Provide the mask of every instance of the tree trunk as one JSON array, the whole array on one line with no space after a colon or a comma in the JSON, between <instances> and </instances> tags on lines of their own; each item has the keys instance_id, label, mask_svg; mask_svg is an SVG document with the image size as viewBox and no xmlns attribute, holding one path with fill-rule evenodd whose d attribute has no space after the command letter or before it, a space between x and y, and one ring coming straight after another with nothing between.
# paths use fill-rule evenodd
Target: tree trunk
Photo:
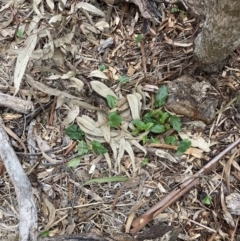
<instances>
[{"instance_id":1,"label":"tree trunk","mask_svg":"<svg viewBox=\"0 0 240 241\"><path fill-rule=\"evenodd\" d=\"M234 0L230 1L226 0L204 0L206 18L202 31L197 37L194 42L195 46L194 52L197 59L202 70L209 72L216 72L224 66L224 60L237 48L240 43L240 0Z\"/></svg>"}]
</instances>

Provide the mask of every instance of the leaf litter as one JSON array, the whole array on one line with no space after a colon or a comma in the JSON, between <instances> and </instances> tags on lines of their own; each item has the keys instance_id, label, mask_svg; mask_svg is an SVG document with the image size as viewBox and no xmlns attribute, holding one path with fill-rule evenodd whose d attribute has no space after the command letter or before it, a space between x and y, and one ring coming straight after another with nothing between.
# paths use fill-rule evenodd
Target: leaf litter
<instances>
[{"instance_id":1,"label":"leaf litter","mask_svg":"<svg viewBox=\"0 0 240 241\"><path fill-rule=\"evenodd\" d=\"M191 141L191 147L180 156L175 154L178 146L164 143L165 133L156 135L160 143L143 143L144 137L149 135L149 130L133 135L133 120L141 120L146 112L164 104L166 99L167 83L179 77L183 70L187 72L194 67L192 61L192 41L198 21L186 12L172 14L171 9L176 6L166 3L161 3L160 11L164 14L163 19L154 25L148 23L149 32L145 33L141 31L144 21L142 14L149 19L149 14L125 2L114 5L109 21L105 18L109 7L105 2L84 1L77 3L66 1L56 2L49 0L44 3L40 0L32 2L32 6L27 3L3 3L0 28L2 61L1 70L4 77L0 81L0 91L21 96L34 102L35 106L41 109L40 114L32 117L36 122L34 129L36 163L32 166L24 154L28 141L24 138L29 126L25 126L19 115L19 123L10 119L4 121L7 127L13 130L21 141L15 142L16 137L11 134L13 145L34 189L37 205L41 210L43 216L38 217L40 232L48 230L48 236L63 234L67 229L69 234L77 234L90 231L87 223L92 222L91 232L101 231L103 235L109 234L113 240L117 237L128 238L128 234L122 232L124 226L129 233L133 220L154 205L175 187L191 177L226 146L239 137L239 126L232 116L236 116L236 108L231 104L218 115L212 124L207 125L203 123L195 124L193 120L180 116L183 127L180 131L172 131L178 140L187 139ZM233 240L233 231L236 221L235 214L229 193L239 193L238 186L240 169L236 161L237 153L235 150L223 159L215 170L205 176L200 176L198 185L162 213L157 215L151 224L165 225L177 232L176 236L183 240L208 240L211 236L218 240ZM222 109L233 97L238 85L239 72L225 67L220 76L212 75L212 79L217 81L223 104L217 108ZM11 185L1 190L4 200L2 207L6 211L17 210L17 204L10 201L16 198ZM66 133L66 129L73 124L77 124L84 133L80 145L75 145ZM13 21L12 6L17 10L20 23L27 22L21 37L14 34L18 26ZM115 127L109 126L109 113L114 113L122 117L122 121ZM6 226L19 223L16 218L12 222L4 213L1 220ZM45 109L42 103L56 96L56 103ZM9 228L3 228L1 238L10 237L13 233ZM141 184L127 186L123 181L141 179ZM117 99L117 105L108 107L108 95ZM78 171L90 173L84 181L76 174ZM210 204L203 204L201 195L211 197ZM199 81L207 81L206 75L200 75L195 78ZM235 69L239 67L234 60L238 58L233 54L231 60ZM73 144L73 149L66 157L62 154ZM92 146L92 141L99 143L95 152ZM144 166L140 165L146 156L149 161ZM97 154L102 147L108 152L101 154ZM74 221L70 226L69 219L70 214ZM106 66L102 72L100 68L102 63ZM158 234L150 238L153 240L162 234ZM74 166L68 165L77 158ZM155 96L157 91L164 94ZM2 177L9 179L5 172ZM229 101L226 97L225 93L229 93ZM12 73L11 77L4 73ZM165 110L172 115L171 110ZM222 177L223 166L225 173ZM8 113L13 114L9 108Z\"/></svg>"}]
</instances>

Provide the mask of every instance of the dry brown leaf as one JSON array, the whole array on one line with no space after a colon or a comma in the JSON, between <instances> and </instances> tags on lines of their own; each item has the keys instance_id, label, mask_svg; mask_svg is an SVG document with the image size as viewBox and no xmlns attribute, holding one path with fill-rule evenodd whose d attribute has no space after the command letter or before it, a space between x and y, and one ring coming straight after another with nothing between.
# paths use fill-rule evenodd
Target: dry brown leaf
<instances>
[{"instance_id":1,"label":"dry brown leaf","mask_svg":"<svg viewBox=\"0 0 240 241\"><path fill-rule=\"evenodd\" d=\"M27 77L27 79L30 85L35 88L49 95L56 96L62 96L66 98L73 99L78 99L79 101L79 98L78 98L67 93L68 92L58 90L47 86L39 82L33 80L33 79L30 75L26 75Z\"/></svg>"},{"instance_id":2,"label":"dry brown leaf","mask_svg":"<svg viewBox=\"0 0 240 241\"><path fill-rule=\"evenodd\" d=\"M225 179L227 186L227 187L229 194L231 190L230 189L230 176L231 166L235 157L239 152L239 149L233 153L227 162L224 167L224 173Z\"/></svg>"},{"instance_id":3,"label":"dry brown leaf","mask_svg":"<svg viewBox=\"0 0 240 241\"><path fill-rule=\"evenodd\" d=\"M99 81L91 81L90 84L93 90L100 95L105 98L109 95L114 96L116 98L117 98L116 94L107 86L103 83Z\"/></svg>"},{"instance_id":4,"label":"dry brown leaf","mask_svg":"<svg viewBox=\"0 0 240 241\"><path fill-rule=\"evenodd\" d=\"M63 126L66 127L70 124L73 123L76 118L79 114L79 107L77 106L75 106L71 108L68 113L66 118L62 121Z\"/></svg>"},{"instance_id":5,"label":"dry brown leaf","mask_svg":"<svg viewBox=\"0 0 240 241\"><path fill-rule=\"evenodd\" d=\"M102 111L98 111L97 114L98 118L98 122L97 122L99 125L105 139L107 143L109 143L111 139L111 135L110 124L109 126L108 120L106 114Z\"/></svg>"},{"instance_id":6,"label":"dry brown leaf","mask_svg":"<svg viewBox=\"0 0 240 241\"><path fill-rule=\"evenodd\" d=\"M24 48L20 50L17 58L16 65L14 73L14 84L15 90L14 95L16 95L19 90L22 78L24 74L30 57L36 45L37 41L37 34L31 34L27 39L25 43L25 48Z\"/></svg>"},{"instance_id":7,"label":"dry brown leaf","mask_svg":"<svg viewBox=\"0 0 240 241\"><path fill-rule=\"evenodd\" d=\"M45 225L45 230L50 229L48 228L52 227L52 225L54 222L56 214L56 210L52 203L46 198L48 197L44 197L43 202L45 206L46 207L47 207L49 215L48 220L48 222L46 226Z\"/></svg>"},{"instance_id":8,"label":"dry brown leaf","mask_svg":"<svg viewBox=\"0 0 240 241\"><path fill-rule=\"evenodd\" d=\"M93 70L89 75L89 77L94 77L102 79L109 79L102 71L98 70ZM91 83L94 82L98 82L96 81L91 81Z\"/></svg>"},{"instance_id":9,"label":"dry brown leaf","mask_svg":"<svg viewBox=\"0 0 240 241\"><path fill-rule=\"evenodd\" d=\"M88 3L84 2L79 2L76 6L76 8L80 8L78 9L82 8L88 11L89 12L94 13L92 14L98 15L104 17L105 17L105 13L99 9L92 5Z\"/></svg>"},{"instance_id":10,"label":"dry brown leaf","mask_svg":"<svg viewBox=\"0 0 240 241\"><path fill-rule=\"evenodd\" d=\"M128 94L127 97L127 98L129 105L129 106L131 110L132 118L134 120L138 120L142 119L140 117L140 113L142 105L141 100L142 98L140 94L136 93L132 94Z\"/></svg>"},{"instance_id":11,"label":"dry brown leaf","mask_svg":"<svg viewBox=\"0 0 240 241\"><path fill-rule=\"evenodd\" d=\"M226 206L224 198L223 188L221 185L221 203L222 209L224 213L223 215L224 219L228 224L234 228L235 226L235 222L231 214L228 210Z\"/></svg>"}]
</instances>

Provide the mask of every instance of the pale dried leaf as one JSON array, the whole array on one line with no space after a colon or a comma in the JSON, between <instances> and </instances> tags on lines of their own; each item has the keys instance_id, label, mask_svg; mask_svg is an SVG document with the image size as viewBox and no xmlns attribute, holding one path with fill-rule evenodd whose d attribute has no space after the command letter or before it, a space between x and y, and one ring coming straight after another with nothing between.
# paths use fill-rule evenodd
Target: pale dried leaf
<instances>
[{"instance_id":1,"label":"pale dried leaf","mask_svg":"<svg viewBox=\"0 0 240 241\"><path fill-rule=\"evenodd\" d=\"M100 128L96 127L98 125L89 117L84 115L81 117L77 117L76 119L78 124L83 131L88 134L94 136L103 137L103 134Z\"/></svg>"},{"instance_id":2,"label":"pale dried leaf","mask_svg":"<svg viewBox=\"0 0 240 241\"><path fill-rule=\"evenodd\" d=\"M88 3L84 2L81 2L77 4L76 7L77 8L82 8L90 12L100 16L105 17L105 16L104 12L92 5Z\"/></svg>"},{"instance_id":3,"label":"pale dried leaf","mask_svg":"<svg viewBox=\"0 0 240 241\"><path fill-rule=\"evenodd\" d=\"M129 142L136 147L144 152L144 155L148 154L147 153L146 149L141 145L138 143L138 141L132 139L132 141L130 138Z\"/></svg>"},{"instance_id":4,"label":"pale dried leaf","mask_svg":"<svg viewBox=\"0 0 240 241\"><path fill-rule=\"evenodd\" d=\"M54 10L54 4L53 0L46 0L47 5L48 5L51 10Z\"/></svg>"},{"instance_id":5,"label":"pale dried leaf","mask_svg":"<svg viewBox=\"0 0 240 241\"><path fill-rule=\"evenodd\" d=\"M74 85L69 85L70 88L72 86L75 87L79 92L83 89L84 85L83 81L82 81L79 79L75 77L72 77L69 79L75 83Z\"/></svg>"},{"instance_id":6,"label":"pale dried leaf","mask_svg":"<svg viewBox=\"0 0 240 241\"><path fill-rule=\"evenodd\" d=\"M37 34L33 34L28 37L26 41L26 47L20 50L19 55L18 55L15 69L14 74L14 83L15 91L14 95L16 95L19 90L22 78L24 74L30 57L36 45L37 41Z\"/></svg>"},{"instance_id":7,"label":"pale dried leaf","mask_svg":"<svg viewBox=\"0 0 240 241\"><path fill-rule=\"evenodd\" d=\"M224 198L223 188L221 185L221 201L222 209L224 213L223 215L224 219L228 224L234 228L235 226L235 222L231 214L228 210L226 206Z\"/></svg>"},{"instance_id":8,"label":"pale dried leaf","mask_svg":"<svg viewBox=\"0 0 240 241\"><path fill-rule=\"evenodd\" d=\"M56 15L54 15L54 16L50 18L49 23L51 26L55 26L53 25L58 22L61 23L62 19L62 15L60 14Z\"/></svg>"},{"instance_id":9,"label":"pale dried leaf","mask_svg":"<svg viewBox=\"0 0 240 241\"><path fill-rule=\"evenodd\" d=\"M173 163L178 163L169 153L159 149L157 150L156 150L155 154L160 157L168 160Z\"/></svg>"},{"instance_id":10,"label":"pale dried leaf","mask_svg":"<svg viewBox=\"0 0 240 241\"><path fill-rule=\"evenodd\" d=\"M52 203L46 198L48 197L44 197L43 202L46 207L47 207L49 215L48 220L48 222L46 226L45 225L45 230L49 229L54 222L56 213L56 210Z\"/></svg>"},{"instance_id":11,"label":"pale dried leaf","mask_svg":"<svg viewBox=\"0 0 240 241\"><path fill-rule=\"evenodd\" d=\"M127 140L125 143L125 149L126 151L129 155L131 162L133 170L134 175L136 171L135 159L135 156L132 148L129 142Z\"/></svg>"},{"instance_id":12,"label":"pale dried leaf","mask_svg":"<svg viewBox=\"0 0 240 241\"><path fill-rule=\"evenodd\" d=\"M100 95L105 98L109 95L114 96L116 98L117 98L116 94L107 86L103 83L99 81L91 81L90 84L93 90Z\"/></svg>"},{"instance_id":13,"label":"pale dried leaf","mask_svg":"<svg viewBox=\"0 0 240 241\"><path fill-rule=\"evenodd\" d=\"M98 70L93 70L89 75L89 77L94 77L102 79L109 79L102 71Z\"/></svg>"},{"instance_id":14,"label":"pale dried leaf","mask_svg":"<svg viewBox=\"0 0 240 241\"><path fill-rule=\"evenodd\" d=\"M142 98L140 94L136 93L132 94L128 94L127 97L127 98L131 112L133 120L138 120L142 119L140 117L141 105L142 107L141 98Z\"/></svg>"},{"instance_id":15,"label":"pale dried leaf","mask_svg":"<svg viewBox=\"0 0 240 241\"><path fill-rule=\"evenodd\" d=\"M94 25L99 29L99 30L104 31L105 28L109 28L109 23L105 21L102 20L98 22Z\"/></svg>"},{"instance_id":16,"label":"pale dried leaf","mask_svg":"<svg viewBox=\"0 0 240 241\"><path fill-rule=\"evenodd\" d=\"M102 111L98 111L97 113L98 119L98 123L105 139L107 143L109 143L111 139L110 128L106 114Z\"/></svg>"},{"instance_id":17,"label":"pale dried leaf","mask_svg":"<svg viewBox=\"0 0 240 241\"><path fill-rule=\"evenodd\" d=\"M116 143L118 148L118 154L115 164L115 168L116 172L118 168L118 173L120 173L120 164L121 160L123 157L125 149L125 139L123 138L121 138L118 145L118 143Z\"/></svg>"},{"instance_id":18,"label":"pale dried leaf","mask_svg":"<svg viewBox=\"0 0 240 241\"><path fill-rule=\"evenodd\" d=\"M73 123L76 118L79 114L79 108L78 106L74 106L74 107L70 109L68 113L66 118L64 119L62 123L64 127L66 127L70 124Z\"/></svg>"},{"instance_id":19,"label":"pale dried leaf","mask_svg":"<svg viewBox=\"0 0 240 241\"><path fill-rule=\"evenodd\" d=\"M112 167L111 163L111 159L108 152L104 154L105 159L106 159L108 166L109 174L111 174Z\"/></svg>"},{"instance_id":20,"label":"pale dried leaf","mask_svg":"<svg viewBox=\"0 0 240 241\"><path fill-rule=\"evenodd\" d=\"M47 86L39 82L33 80L33 79L30 75L26 75L27 77L27 79L30 85L35 88L43 92L44 93L54 96L62 96L66 98L73 99L80 99L78 98L67 93L68 92L58 90Z\"/></svg>"}]
</instances>

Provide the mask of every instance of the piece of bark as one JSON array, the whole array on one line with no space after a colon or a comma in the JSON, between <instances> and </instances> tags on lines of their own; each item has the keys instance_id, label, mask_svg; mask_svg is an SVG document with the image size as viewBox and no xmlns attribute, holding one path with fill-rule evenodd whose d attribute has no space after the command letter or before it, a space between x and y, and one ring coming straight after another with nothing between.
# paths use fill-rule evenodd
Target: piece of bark
<instances>
[{"instance_id":1,"label":"piece of bark","mask_svg":"<svg viewBox=\"0 0 240 241\"><path fill-rule=\"evenodd\" d=\"M240 194L238 193L232 193L225 198L226 205L229 210L230 213L236 215L240 215Z\"/></svg>"},{"instance_id":2,"label":"piece of bark","mask_svg":"<svg viewBox=\"0 0 240 241\"><path fill-rule=\"evenodd\" d=\"M6 94L0 93L0 106L10 108L18 112L22 113L27 114L34 109L34 106L32 102L31 101L27 101L17 97L11 96Z\"/></svg>"},{"instance_id":3,"label":"piece of bark","mask_svg":"<svg viewBox=\"0 0 240 241\"><path fill-rule=\"evenodd\" d=\"M115 236L114 239L110 237L106 237L92 233L89 233L87 234L69 235L57 236L49 238L47 237L48 238L39 239L39 241L134 241L135 239L129 237L123 236Z\"/></svg>"},{"instance_id":4,"label":"piece of bark","mask_svg":"<svg viewBox=\"0 0 240 241\"><path fill-rule=\"evenodd\" d=\"M168 87L169 95L167 102L165 106L175 113L181 115L195 119L200 120L209 125L213 120L215 116L215 108L217 107L218 101L216 97L213 89L210 83L206 82L199 82L195 80L190 76L184 75L168 83Z\"/></svg>"},{"instance_id":5,"label":"piece of bark","mask_svg":"<svg viewBox=\"0 0 240 241\"><path fill-rule=\"evenodd\" d=\"M10 143L10 140L3 127L4 125L3 121L0 117L0 156L3 162L12 182L14 186L17 198L19 209L19 241L37 241L37 213L32 192L31 185Z\"/></svg>"}]
</instances>

